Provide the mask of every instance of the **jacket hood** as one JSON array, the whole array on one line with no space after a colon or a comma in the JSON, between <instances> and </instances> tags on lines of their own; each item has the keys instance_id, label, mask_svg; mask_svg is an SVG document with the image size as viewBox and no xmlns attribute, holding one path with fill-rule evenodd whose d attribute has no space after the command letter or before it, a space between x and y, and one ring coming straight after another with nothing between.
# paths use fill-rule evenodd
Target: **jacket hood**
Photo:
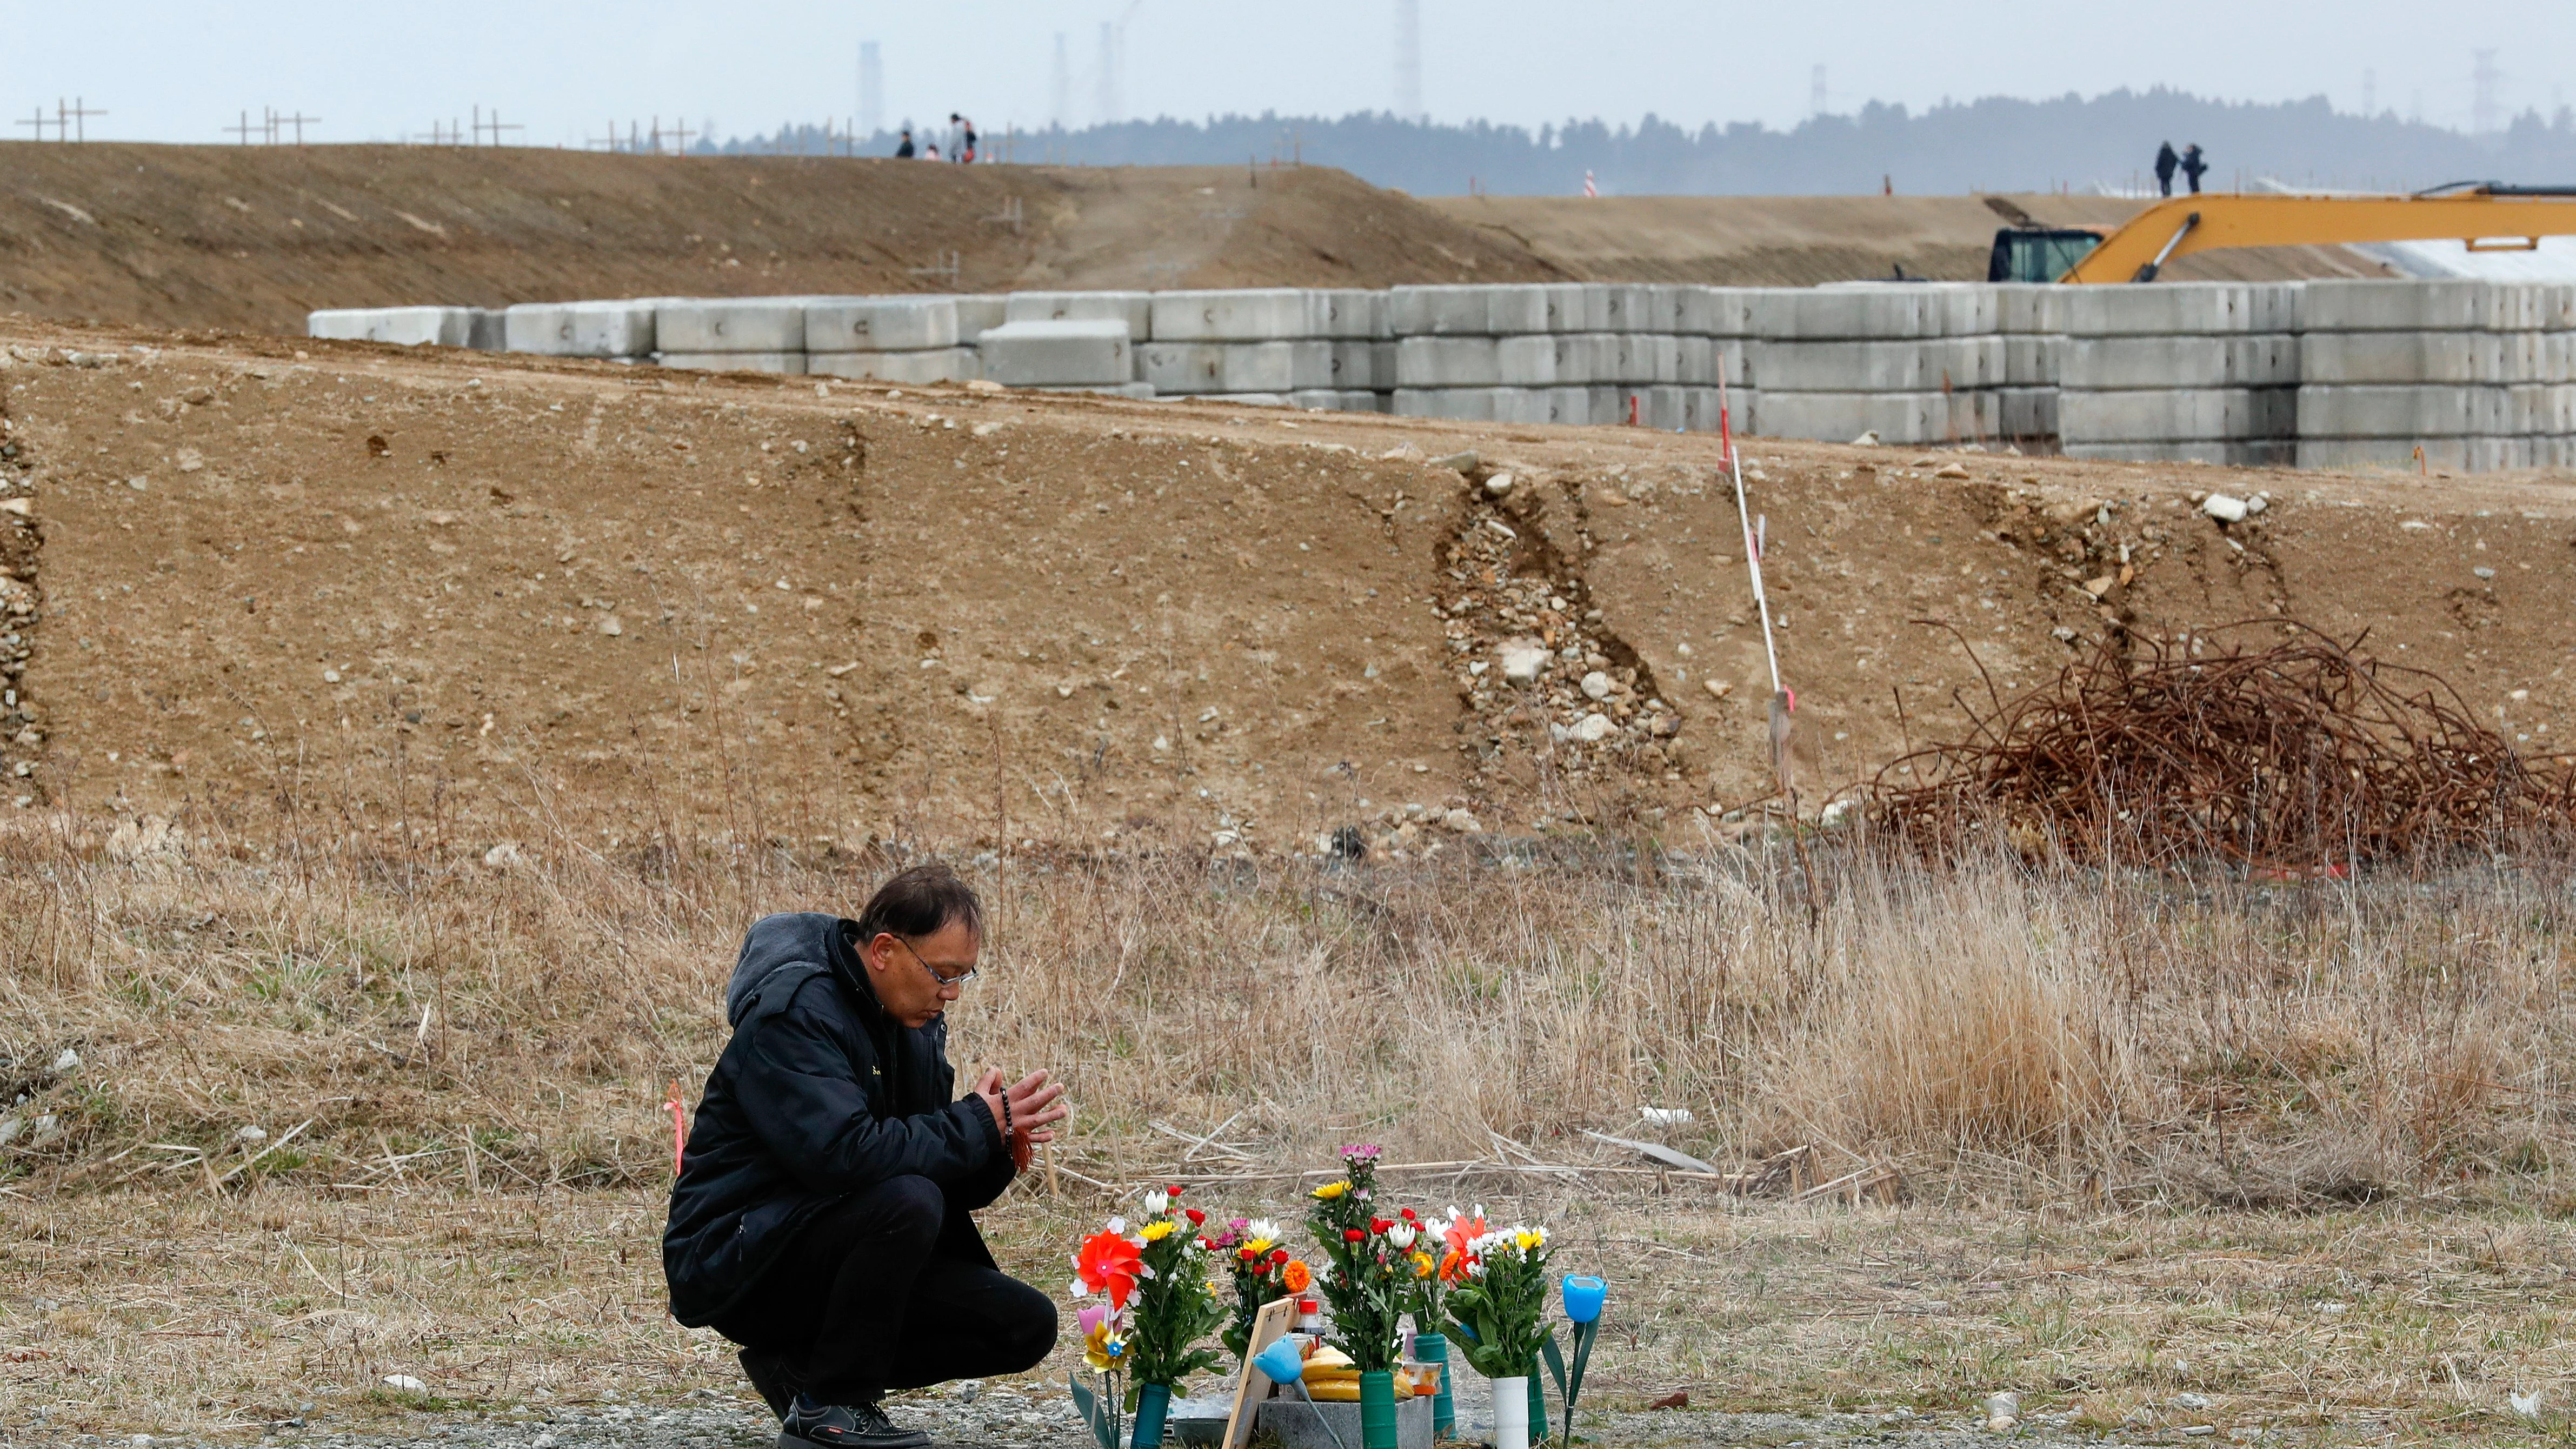
<instances>
[{"instance_id":1,"label":"jacket hood","mask_svg":"<svg viewBox=\"0 0 2576 1449\"><path fill-rule=\"evenodd\" d=\"M748 932L725 996L728 1022L736 1026L764 980L781 968L810 962L831 969L872 1012L882 1012L852 944L855 923L824 912L777 913L758 920Z\"/></svg>"}]
</instances>

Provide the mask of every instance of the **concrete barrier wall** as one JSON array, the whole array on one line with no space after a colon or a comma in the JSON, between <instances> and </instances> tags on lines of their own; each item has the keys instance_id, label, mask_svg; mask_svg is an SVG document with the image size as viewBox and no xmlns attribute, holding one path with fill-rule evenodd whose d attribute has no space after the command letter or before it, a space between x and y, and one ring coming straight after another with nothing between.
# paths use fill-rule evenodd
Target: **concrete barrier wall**
<instances>
[{"instance_id":1,"label":"concrete barrier wall","mask_svg":"<svg viewBox=\"0 0 2576 1449\"><path fill-rule=\"evenodd\" d=\"M2326 281L2097 287L1866 283L1799 289L1591 283L1157 292L1021 292L998 296L660 298L511 306L338 309L310 314L312 336L419 345L468 346L719 370L751 370L913 385L965 380L1489 422L1716 429L1723 383L1736 427L1748 433L1909 446L1972 444L2109 459L2472 470L2576 465L2576 285L2461 281Z\"/></svg>"}]
</instances>

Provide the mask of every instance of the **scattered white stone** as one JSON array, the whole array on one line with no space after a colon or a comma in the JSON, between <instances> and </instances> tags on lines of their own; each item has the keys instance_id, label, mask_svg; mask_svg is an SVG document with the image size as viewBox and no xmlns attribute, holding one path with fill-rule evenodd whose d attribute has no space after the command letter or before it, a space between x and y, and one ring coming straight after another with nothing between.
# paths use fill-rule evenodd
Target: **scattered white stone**
<instances>
[{"instance_id":1,"label":"scattered white stone","mask_svg":"<svg viewBox=\"0 0 2576 1449\"><path fill-rule=\"evenodd\" d=\"M2230 523L2241 521L2248 515L2249 509L2246 501L2223 493L2211 493L2201 500L2200 507L2205 514L2222 523Z\"/></svg>"},{"instance_id":2,"label":"scattered white stone","mask_svg":"<svg viewBox=\"0 0 2576 1449\"><path fill-rule=\"evenodd\" d=\"M483 864L488 868L497 870L513 868L524 863L524 856L518 843L505 841L490 847L482 857Z\"/></svg>"},{"instance_id":3,"label":"scattered white stone","mask_svg":"<svg viewBox=\"0 0 2576 1449\"><path fill-rule=\"evenodd\" d=\"M2508 1390L2508 1402L2514 1413L2526 1419L2538 1419L2542 1408L2542 1396L2537 1392L2526 1394L2513 1390Z\"/></svg>"},{"instance_id":4,"label":"scattered white stone","mask_svg":"<svg viewBox=\"0 0 2576 1449\"><path fill-rule=\"evenodd\" d=\"M2174 1396L2169 1402L2172 1408L2188 1411L2198 1411L2210 1408L2214 1402L2210 1397L2196 1393L2186 1392Z\"/></svg>"},{"instance_id":5,"label":"scattered white stone","mask_svg":"<svg viewBox=\"0 0 2576 1449\"><path fill-rule=\"evenodd\" d=\"M1722 699L1731 692L1733 686L1730 680L1712 677L1703 678L1703 686L1710 695Z\"/></svg>"},{"instance_id":6,"label":"scattered white stone","mask_svg":"<svg viewBox=\"0 0 2576 1449\"><path fill-rule=\"evenodd\" d=\"M182 447L176 451L176 466L182 473L192 473L200 470L204 467L202 454L196 449L191 447Z\"/></svg>"},{"instance_id":7,"label":"scattered white stone","mask_svg":"<svg viewBox=\"0 0 2576 1449\"><path fill-rule=\"evenodd\" d=\"M421 1380L408 1374L392 1374L384 1377L383 1382L386 1386L409 1392L425 1392L428 1386Z\"/></svg>"},{"instance_id":8,"label":"scattered white stone","mask_svg":"<svg viewBox=\"0 0 2576 1449\"><path fill-rule=\"evenodd\" d=\"M2472 572L2474 576L2482 580L2492 580L2496 575L2496 570L2490 567L2480 566L2473 568Z\"/></svg>"},{"instance_id":9,"label":"scattered white stone","mask_svg":"<svg viewBox=\"0 0 2576 1449\"><path fill-rule=\"evenodd\" d=\"M1851 440L1851 445L1862 447L1875 447L1880 445L1880 437L1876 430L1867 430Z\"/></svg>"},{"instance_id":10,"label":"scattered white stone","mask_svg":"<svg viewBox=\"0 0 2576 1449\"><path fill-rule=\"evenodd\" d=\"M616 615L610 615L601 619L597 627L600 634L609 637L622 637L622 622Z\"/></svg>"},{"instance_id":11,"label":"scattered white stone","mask_svg":"<svg viewBox=\"0 0 2576 1449\"><path fill-rule=\"evenodd\" d=\"M1575 739L1584 743L1596 743L1615 732L1617 726L1606 714L1595 712L1586 715L1573 727L1572 734Z\"/></svg>"},{"instance_id":12,"label":"scattered white stone","mask_svg":"<svg viewBox=\"0 0 2576 1449\"><path fill-rule=\"evenodd\" d=\"M1463 808L1454 808L1447 811L1442 819L1443 826L1455 833L1481 833L1482 825L1472 813Z\"/></svg>"},{"instance_id":13,"label":"scattered white stone","mask_svg":"<svg viewBox=\"0 0 2576 1449\"><path fill-rule=\"evenodd\" d=\"M2017 1393L2005 1391L1988 1395L1983 1405L1989 1432L2006 1432L2018 1423L2019 1401Z\"/></svg>"},{"instance_id":14,"label":"scattered white stone","mask_svg":"<svg viewBox=\"0 0 2576 1449\"><path fill-rule=\"evenodd\" d=\"M1152 748L1159 752L1170 750L1170 743L1167 737L1162 735L1157 735L1152 743Z\"/></svg>"},{"instance_id":15,"label":"scattered white stone","mask_svg":"<svg viewBox=\"0 0 2576 1449\"><path fill-rule=\"evenodd\" d=\"M65 1048L52 1063L52 1070L57 1073L68 1072L80 1066L81 1058L75 1049Z\"/></svg>"},{"instance_id":16,"label":"scattered white stone","mask_svg":"<svg viewBox=\"0 0 2576 1449\"><path fill-rule=\"evenodd\" d=\"M1584 696L1596 701L1604 699L1612 692L1613 684L1606 672L1595 670L1586 674L1579 683Z\"/></svg>"},{"instance_id":17,"label":"scattered white stone","mask_svg":"<svg viewBox=\"0 0 2576 1449\"><path fill-rule=\"evenodd\" d=\"M1498 500L1508 496L1514 485L1514 476L1509 472L1498 472L1487 479L1484 485L1484 490L1489 497Z\"/></svg>"},{"instance_id":18,"label":"scattered white stone","mask_svg":"<svg viewBox=\"0 0 2576 1449\"><path fill-rule=\"evenodd\" d=\"M1689 1108L1662 1108L1650 1106L1641 1106L1641 1119L1649 1124L1666 1126L1689 1124L1695 1120L1695 1114Z\"/></svg>"},{"instance_id":19,"label":"scattered white stone","mask_svg":"<svg viewBox=\"0 0 2576 1449\"><path fill-rule=\"evenodd\" d=\"M2267 494L2258 494L2247 501L2247 511L2251 514L2259 514L2267 510L2270 505L2270 501Z\"/></svg>"},{"instance_id":20,"label":"scattered white stone","mask_svg":"<svg viewBox=\"0 0 2576 1449\"><path fill-rule=\"evenodd\" d=\"M237 1130L235 1136L237 1140L245 1142L258 1142L266 1140L268 1134L264 1128L254 1125L245 1125Z\"/></svg>"},{"instance_id":21,"label":"scattered white stone","mask_svg":"<svg viewBox=\"0 0 2576 1449\"><path fill-rule=\"evenodd\" d=\"M1241 838L1240 834L1233 830L1220 829L1211 833L1211 845L1222 849L1237 844Z\"/></svg>"},{"instance_id":22,"label":"scattered white stone","mask_svg":"<svg viewBox=\"0 0 2576 1449\"><path fill-rule=\"evenodd\" d=\"M1552 655L1546 649L1526 644L1504 644L1496 649L1497 658L1502 667L1506 680L1515 683L1527 683L1535 681L1547 665Z\"/></svg>"},{"instance_id":23,"label":"scattered white stone","mask_svg":"<svg viewBox=\"0 0 2576 1449\"><path fill-rule=\"evenodd\" d=\"M1845 823L1854 807L1854 802L1849 800L1835 800L1822 807L1818 819L1820 827L1828 829L1838 828Z\"/></svg>"},{"instance_id":24,"label":"scattered white stone","mask_svg":"<svg viewBox=\"0 0 2576 1449\"><path fill-rule=\"evenodd\" d=\"M341 675L336 669L326 668L322 676L325 683L334 684L341 682Z\"/></svg>"}]
</instances>

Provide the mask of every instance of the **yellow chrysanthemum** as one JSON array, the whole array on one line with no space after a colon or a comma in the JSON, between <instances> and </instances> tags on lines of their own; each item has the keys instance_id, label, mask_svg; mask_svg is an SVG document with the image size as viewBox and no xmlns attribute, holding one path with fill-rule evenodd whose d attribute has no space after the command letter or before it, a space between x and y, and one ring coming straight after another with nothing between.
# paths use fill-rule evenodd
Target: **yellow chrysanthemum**
<instances>
[{"instance_id":1,"label":"yellow chrysanthemum","mask_svg":"<svg viewBox=\"0 0 2576 1449\"><path fill-rule=\"evenodd\" d=\"M1430 1277L1436 1268L1435 1260L1427 1253L1418 1251L1411 1255L1409 1260L1418 1279Z\"/></svg>"},{"instance_id":2,"label":"yellow chrysanthemum","mask_svg":"<svg viewBox=\"0 0 2576 1449\"><path fill-rule=\"evenodd\" d=\"M1518 1248L1524 1252L1533 1250L1544 1244L1545 1238L1543 1231L1525 1230L1516 1235L1515 1241Z\"/></svg>"},{"instance_id":3,"label":"yellow chrysanthemum","mask_svg":"<svg viewBox=\"0 0 2576 1449\"><path fill-rule=\"evenodd\" d=\"M1312 1191L1312 1196L1321 1200L1332 1200L1340 1198L1351 1189L1351 1183L1347 1180L1338 1180L1323 1184Z\"/></svg>"},{"instance_id":4,"label":"yellow chrysanthemum","mask_svg":"<svg viewBox=\"0 0 2576 1449\"><path fill-rule=\"evenodd\" d=\"M1170 1219L1159 1219L1142 1226L1139 1230L1139 1235L1144 1241L1149 1243L1158 1241L1170 1235L1176 1228Z\"/></svg>"},{"instance_id":5,"label":"yellow chrysanthemum","mask_svg":"<svg viewBox=\"0 0 2576 1449\"><path fill-rule=\"evenodd\" d=\"M1265 1255L1274 1245L1274 1240L1266 1238L1254 1238L1241 1245L1255 1256Z\"/></svg>"}]
</instances>

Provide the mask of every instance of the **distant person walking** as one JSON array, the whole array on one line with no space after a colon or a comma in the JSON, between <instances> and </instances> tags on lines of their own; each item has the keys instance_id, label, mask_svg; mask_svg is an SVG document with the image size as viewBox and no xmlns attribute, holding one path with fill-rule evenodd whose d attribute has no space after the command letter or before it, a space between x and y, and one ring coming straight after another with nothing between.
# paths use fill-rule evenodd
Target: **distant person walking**
<instances>
[{"instance_id":1,"label":"distant person walking","mask_svg":"<svg viewBox=\"0 0 2576 1449\"><path fill-rule=\"evenodd\" d=\"M977 158L978 135L971 120L953 112L951 116L951 159L962 164L972 164Z\"/></svg>"},{"instance_id":2,"label":"distant person walking","mask_svg":"<svg viewBox=\"0 0 2576 1449\"><path fill-rule=\"evenodd\" d=\"M2153 165L2161 196L2168 197L2172 196L2172 182L2181 159L2168 141L2161 142Z\"/></svg>"},{"instance_id":3,"label":"distant person walking","mask_svg":"<svg viewBox=\"0 0 2576 1449\"><path fill-rule=\"evenodd\" d=\"M899 159L915 159L917 153L911 130L907 127L902 130L899 144L893 155Z\"/></svg>"},{"instance_id":4,"label":"distant person walking","mask_svg":"<svg viewBox=\"0 0 2576 1449\"><path fill-rule=\"evenodd\" d=\"M2200 146L2195 143L2185 147L2180 163L2180 168L2188 180L2190 194L2199 195L2202 189L2201 180L2203 175L2209 168Z\"/></svg>"}]
</instances>

